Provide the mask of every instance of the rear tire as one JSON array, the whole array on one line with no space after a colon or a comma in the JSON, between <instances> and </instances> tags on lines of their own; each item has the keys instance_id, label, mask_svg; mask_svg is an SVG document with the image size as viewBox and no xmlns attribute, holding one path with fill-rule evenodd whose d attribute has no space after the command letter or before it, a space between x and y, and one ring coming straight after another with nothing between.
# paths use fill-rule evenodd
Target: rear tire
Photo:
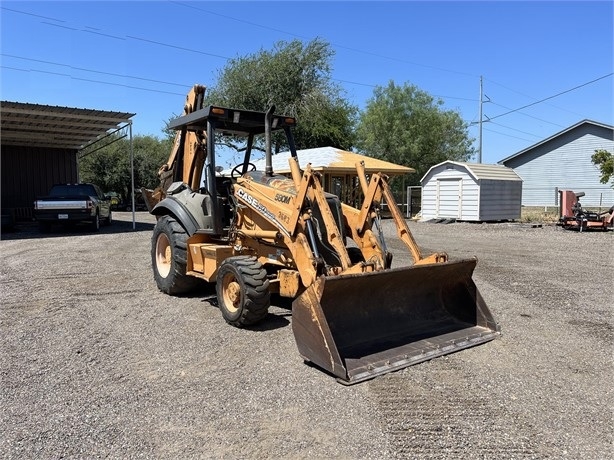
<instances>
[{"instance_id":1,"label":"rear tire","mask_svg":"<svg viewBox=\"0 0 614 460\"><path fill-rule=\"evenodd\" d=\"M166 215L158 219L152 235L151 248L152 266L156 283L159 289L163 292L170 295L178 295L187 293L195 289L199 283L199 279L186 275L187 255L187 242L188 236L184 228L171 216Z\"/></svg>"},{"instance_id":2,"label":"rear tire","mask_svg":"<svg viewBox=\"0 0 614 460\"><path fill-rule=\"evenodd\" d=\"M98 212L97 211L95 215L92 219L92 231L96 232L100 230L100 217Z\"/></svg>"},{"instance_id":3,"label":"rear tire","mask_svg":"<svg viewBox=\"0 0 614 460\"><path fill-rule=\"evenodd\" d=\"M252 325L260 321L267 315L270 302L269 282L266 271L254 256L237 256L226 259L218 270L216 290L219 307L226 322L236 327L242 327Z\"/></svg>"}]
</instances>

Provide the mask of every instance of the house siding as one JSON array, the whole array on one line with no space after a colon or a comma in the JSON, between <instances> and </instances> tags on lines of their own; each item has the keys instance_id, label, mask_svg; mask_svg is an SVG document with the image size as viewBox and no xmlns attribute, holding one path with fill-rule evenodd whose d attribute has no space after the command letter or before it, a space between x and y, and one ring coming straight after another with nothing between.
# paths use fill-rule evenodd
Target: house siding
<instances>
[{"instance_id":1,"label":"house siding","mask_svg":"<svg viewBox=\"0 0 614 460\"><path fill-rule=\"evenodd\" d=\"M586 122L524 152L500 163L512 168L523 179L522 206L558 206L557 189L566 189L586 193L581 201L584 206L611 206L614 202L614 191L610 185L600 183L600 169L592 163L591 157L595 150L602 149L614 152L613 129Z\"/></svg>"}]
</instances>

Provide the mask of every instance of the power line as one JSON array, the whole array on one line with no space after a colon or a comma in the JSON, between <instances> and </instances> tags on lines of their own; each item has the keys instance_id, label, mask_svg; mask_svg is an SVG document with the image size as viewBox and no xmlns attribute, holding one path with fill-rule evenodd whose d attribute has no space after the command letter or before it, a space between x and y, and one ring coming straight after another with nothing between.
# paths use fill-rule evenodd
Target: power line
<instances>
[{"instance_id":1,"label":"power line","mask_svg":"<svg viewBox=\"0 0 614 460\"><path fill-rule=\"evenodd\" d=\"M528 142L534 142L534 141L516 136L515 136L497 131L486 128L484 128L484 130L490 132L504 136L516 139L522 140Z\"/></svg>"},{"instance_id":2,"label":"power line","mask_svg":"<svg viewBox=\"0 0 614 460\"><path fill-rule=\"evenodd\" d=\"M188 48L148 39L129 35L122 37L114 35L57 24L50 23L46 21L42 21L43 24L75 31L92 33L105 37L122 40L129 39L141 41L148 43L180 50L223 59L230 60L230 57ZM330 44L335 47L345 49L355 52L390 60L440 71L474 77L475 75L468 73L415 62L395 57L358 49L334 43ZM204 12L208 14L214 15L238 22L307 40L313 39L279 29L226 15L181 2L171 1L170 3ZM33 16L59 22L66 23L66 21L55 18L51 18L9 8L1 7L1 8L11 12ZM377 87L371 84L347 81L339 79L333 79L333 80L361 86ZM448 99L475 101L475 99L471 99L458 97L436 96Z\"/></svg>"},{"instance_id":3,"label":"power line","mask_svg":"<svg viewBox=\"0 0 614 460\"><path fill-rule=\"evenodd\" d=\"M52 20L60 22L66 22L66 21L58 19L40 15L32 13L16 10L2 6L0 8L4 10L35 17Z\"/></svg>"},{"instance_id":4,"label":"power line","mask_svg":"<svg viewBox=\"0 0 614 460\"><path fill-rule=\"evenodd\" d=\"M517 112L520 114L527 117L546 123L553 125L558 127L565 128L565 126L537 117L521 112ZM488 101L494 105L501 107L508 110L513 110L513 109L494 102L492 101ZM486 120L489 121L491 120Z\"/></svg>"},{"instance_id":5,"label":"power line","mask_svg":"<svg viewBox=\"0 0 614 460\"><path fill-rule=\"evenodd\" d=\"M309 39L308 37L302 36L264 25L207 10L190 4L186 4L181 2L171 1L171 3L221 17L253 26L270 30L303 39ZM214 57L230 61L230 57L171 44L136 36L126 35L126 38L156 45L193 53ZM415 65L432 68L436 70L449 72L471 76L471 74L421 64L410 61L357 49L346 47L342 45L331 43L331 45L338 48L342 48L365 54ZM100 32L96 28L96 32L89 30L79 29L43 21L44 24L81 32L87 32L111 38L125 40L124 38ZM378 86L371 84L340 79L331 77L331 80L343 83L374 88ZM54 21L66 23L66 21L55 18L49 18L9 8L1 7L0 8L17 13L40 17ZM433 95L432 96L448 100L460 100L464 101L475 102L476 99L451 96ZM521 108L521 109L539 103L539 101ZM491 119L506 115L508 113L489 118ZM188 86L172 83L167 83L179 86ZM137 77L124 76L128 78L139 78Z\"/></svg>"},{"instance_id":6,"label":"power line","mask_svg":"<svg viewBox=\"0 0 614 460\"><path fill-rule=\"evenodd\" d=\"M131 39L145 42L157 45L171 48L203 55L219 58L226 60L232 59L229 57L211 53L204 52L202 51L165 43L153 40L127 35L126 37Z\"/></svg>"},{"instance_id":7,"label":"power line","mask_svg":"<svg viewBox=\"0 0 614 460\"><path fill-rule=\"evenodd\" d=\"M580 88L596 82L603 79L614 75L614 72L613 72L590 81L567 90L560 92L556 94L524 106L509 111L490 118L492 120L521 110L543 102L552 99Z\"/></svg>"},{"instance_id":8,"label":"power line","mask_svg":"<svg viewBox=\"0 0 614 460\"><path fill-rule=\"evenodd\" d=\"M278 29L225 15L180 2L169 2L185 7L194 9L235 21L304 39L309 38ZM156 45L223 59L231 60L226 56L210 53L135 36L126 35L126 38ZM394 57L379 54L331 43L335 47L342 48L365 54L414 65L432 68L436 70L474 76L467 73L426 65ZM610 77L613 73L604 76L562 92L516 109L512 109L507 112L488 118L492 120L510 114L554 98L605 78ZM80 32L92 33L110 38L125 40L125 38L103 33L93 27L86 27L91 30L73 28L67 25L54 24L42 20L43 24ZM156 82L178 86L187 87L188 85L159 81L138 77L108 73L75 67L64 64L46 62L51 64L65 66L80 70L97 73ZM3 10L67 24L67 21L13 9L2 6ZM344 83L375 88L377 85L332 78L330 79ZM454 99L475 102L475 99L448 96L432 95L444 99ZM177 94L164 91L160 91L134 87L127 85L117 84L117 85L136 89L171 94ZM13 70L30 71L38 72L33 69L28 70L5 67ZM90 80L100 83L113 85L113 83ZM17 56L13 56L20 59L29 59ZM43 73L51 73L43 71L37 71Z\"/></svg>"},{"instance_id":9,"label":"power line","mask_svg":"<svg viewBox=\"0 0 614 460\"><path fill-rule=\"evenodd\" d=\"M524 134L536 137L537 138L541 138L544 136L534 134L504 125L501 124L496 122L490 122L493 124L504 128Z\"/></svg>"},{"instance_id":10,"label":"power line","mask_svg":"<svg viewBox=\"0 0 614 460\"><path fill-rule=\"evenodd\" d=\"M175 95L180 96L185 96L185 93L177 93L168 91L152 89L117 83L108 82L104 81L81 78L72 76L69 74L47 71L32 69L25 69L1 65L0 64L0 68L5 69L17 71L30 72L34 72L66 77L70 78L70 79L88 82L91 82L121 87L143 91L154 92L154 93Z\"/></svg>"},{"instance_id":11,"label":"power line","mask_svg":"<svg viewBox=\"0 0 614 460\"><path fill-rule=\"evenodd\" d=\"M364 86L368 87L375 88L382 85L369 84L365 83L356 82L342 79L334 78L331 77L331 80L354 85ZM429 93L429 95L437 98L446 99L451 99L467 101L472 102L477 102L477 99L466 98L451 96L438 95Z\"/></svg>"},{"instance_id":12,"label":"power line","mask_svg":"<svg viewBox=\"0 0 614 460\"><path fill-rule=\"evenodd\" d=\"M1 56L9 57L11 58L35 62L70 68L70 69L104 75L114 76L123 78L127 78L144 81L169 85L187 88L191 88L191 85L181 84L170 82L146 78L101 71L78 67L67 64L59 63L45 60L30 58L4 53L0 53Z\"/></svg>"},{"instance_id":13,"label":"power line","mask_svg":"<svg viewBox=\"0 0 614 460\"><path fill-rule=\"evenodd\" d=\"M191 85L175 83L171 82L133 76L124 74L120 74L78 67L67 64L32 58L5 53L0 53L1 56L34 62L65 67L75 70L83 71L97 74L113 76L157 83L187 88L191 88ZM344 83L376 88L378 85L350 81L331 77L332 80ZM437 95L433 94L431 96L447 100L451 99L475 102L475 99L464 98L452 96ZM51 73L44 71L38 71L42 73ZM30 70L35 71L35 69L31 69Z\"/></svg>"},{"instance_id":14,"label":"power line","mask_svg":"<svg viewBox=\"0 0 614 460\"><path fill-rule=\"evenodd\" d=\"M532 96L525 94L521 92L508 87L502 84L491 79L486 78L484 79L488 81L507 90L527 98L534 100L536 100L536 98ZM581 116L583 115L581 115L576 112L557 106L548 104L551 106L551 107Z\"/></svg>"},{"instance_id":15,"label":"power line","mask_svg":"<svg viewBox=\"0 0 614 460\"><path fill-rule=\"evenodd\" d=\"M477 75L450 69L414 62L397 57L389 56L346 46L335 43L330 44L335 47L355 52L385 59L440 71L473 77L477 77ZM276 32L291 36L305 40L311 40L314 38L300 35L290 32L264 25L241 19L226 15L185 3L176 1L170 1L170 3L200 11L234 21Z\"/></svg>"}]
</instances>

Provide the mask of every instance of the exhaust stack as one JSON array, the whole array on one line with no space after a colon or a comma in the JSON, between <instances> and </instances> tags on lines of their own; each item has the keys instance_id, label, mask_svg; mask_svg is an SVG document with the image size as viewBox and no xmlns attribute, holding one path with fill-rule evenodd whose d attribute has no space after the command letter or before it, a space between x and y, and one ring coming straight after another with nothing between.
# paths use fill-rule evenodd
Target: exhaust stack
<instances>
[{"instance_id":1,"label":"exhaust stack","mask_svg":"<svg viewBox=\"0 0 614 460\"><path fill-rule=\"evenodd\" d=\"M275 109L275 105L272 105L267 111L265 115L265 174L269 177L273 175L272 160L272 138L271 130L272 120Z\"/></svg>"}]
</instances>

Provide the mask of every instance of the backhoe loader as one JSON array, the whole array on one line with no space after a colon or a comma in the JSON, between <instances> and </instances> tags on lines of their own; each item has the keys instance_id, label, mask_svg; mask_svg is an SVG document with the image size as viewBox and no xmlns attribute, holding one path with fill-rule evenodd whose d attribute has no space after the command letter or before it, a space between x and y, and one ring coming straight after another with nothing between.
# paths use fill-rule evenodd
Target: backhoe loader
<instances>
[{"instance_id":1,"label":"backhoe loader","mask_svg":"<svg viewBox=\"0 0 614 460\"><path fill-rule=\"evenodd\" d=\"M152 236L151 256L155 281L160 290L171 295L181 295L193 289L200 280L215 284L218 306L227 324L246 328L266 318L272 293L292 299L292 328L300 356L346 384L352 384L494 339L501 331L471 278L478 259L451 261L445 253L422 254L398 208L384 174L366 174L362 161L355 166L364 199L359 209L342 203L337 196L324 192L319 176L308 163L301 169L293 137L294 118L275 114L273 106L265 113L203 104L204 87L195 86L188 96L183 115L168 123L178 133L168 163L160 169L161 184L156 190L143 190L151 213L158 218ZM379 209L384 200L388 204L398 235L413 258L412 266L393 268L382 230ZM246 148L243 161L226 176L217 174L215 149L218 136L244 136ZM289 147L291 177L275 174L272 167L272 138L281 134ZM257 171L251 159L255 136L264 136L265 168Z\"/></svg>"}]
</instances>

